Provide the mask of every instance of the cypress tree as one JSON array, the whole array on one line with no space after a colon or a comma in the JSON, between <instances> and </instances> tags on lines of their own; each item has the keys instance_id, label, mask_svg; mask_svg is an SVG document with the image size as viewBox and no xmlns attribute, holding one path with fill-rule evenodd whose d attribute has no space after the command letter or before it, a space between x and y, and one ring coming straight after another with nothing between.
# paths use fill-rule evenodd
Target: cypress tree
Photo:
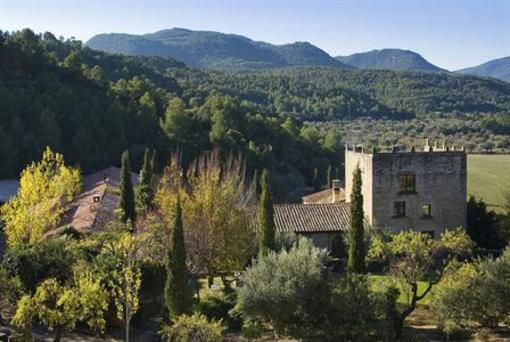
<instances>
[{"instance_id":1,"label":"cypress tree","mask_svg":"<svg viewBox=\"0 0 510 342\"><path fill-rule=\"evenodd\" d=\"M174 216L171 229L170 238L170 243L167 255L166 264L165 302L171 319L176 317L189 311L190 299L189 297L190 293L187 288L188 274L186 263L186 256L182 218L182 210L178 199L175 205L174 212Z\"/></svg>"},{"instance_id":2,"label":"cypress tree","mask_svg":"<svg viewBox=\"0 0 510 342\"><path fill-rule=\"evenodd\" d=\"M261 194L259 202L258 215L259 234L258 235L259 253L262 255L267 255L269 250L274 249L275 243L275 238L274 211L269 186L269 173L267 169L264 169L262 173L261 184Z\"/></svg>"},{"instance_id":3,"label":"cypress tree","mask_svg":"<svg viewBox=\"0 0 510 342\"><path fill-rule=\"evenodd\" d=\"M333 187L332 186L332 167L330 164L327 169L326 179L327 183L327 188Z\"/></svg>"},{"instance_id":4,"label":"cypress tree","mask_svg":"<svg viewBox=\"0 0 510 342\"><path fill-rule=\"evenodd\" d=\"M254 190L255 198L258 198L258 196L260 192L260 186L258 174L258 170L256 169L255 168L253 175L252 181L254 185Z\"/></svg>"},{"instance_id":5,"label":"cypress tree","mask_svg":"<svg viewBox=\"0 0 510 342\"><path fill-rule=\"evenodd\" d=\"M363 274L366 272L365 267L365 257L366 253L365 249L364 232L364 218L363 203L361 170L357 167L353 173L353 182L350 203L350 225L348 233L348 261L347 268L349 273Z\"/></svg>"},{"instance_id":6,"label":"cypress tree","mask_svg":"<svg viewBox=\"0 0 510 342\"><path fill-rule=\"evenodd\" d=\"M125 224L129 219L133 225L136 219L136 215L134 193L133 187L131 179L130 162L129 153L127 150L123 152L121 161L120 188L121 195L120 200L120 206L122 213L121 219Z\"/></svg>"},{"instance_id":7,"label":"cypress tree","mask_svg":"<svg viewBox=\"0 0 510 342\"><path fill-rule=\"evenodd\" d=\"M314 191L319 191L321 187L320 184L320 180L319 171L317 167L315 167L313 173L313 177L312 184L313 182Z\"/></svg>"},{"instance_id":8,"label":"cypress tree","mask_svg":"<svg viewBox=\"0 0 510 342\"><path fill-rule=\"evenodd\" d=\"M151 159L150 165L151 165L152 174L153 178L155 178L158 173L158 172L157 153L155 149L153 149ZM152 180L155 181L154 179Z\"/></svg>"},{"instance_id":9,"label":"cypress tree","mask_svg":"<svg viewBox=\"0 0 510 342\"><path fill-rule=\"evenodd\" d=\"M154 176L153 175L152 162L149 150L146 147L144 155L142 168L139 175L138 183L135 190L137 213L142 214L152 209L153 208L154 192L153 185L154 181L153 180Z\"/></svg>"}]
</instances>

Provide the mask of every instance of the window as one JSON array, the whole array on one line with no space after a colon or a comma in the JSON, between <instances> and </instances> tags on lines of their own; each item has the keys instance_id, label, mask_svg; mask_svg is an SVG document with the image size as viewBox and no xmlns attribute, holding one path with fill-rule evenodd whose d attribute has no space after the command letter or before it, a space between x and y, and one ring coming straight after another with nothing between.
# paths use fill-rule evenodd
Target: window
<instances>
[{"instance_id":1,"label":"window","mask_svg":"<svg viewBox=\"0 0 510 342\"><path fill-rule=\"evenodd\" d=\"M405 217L406 215L406 203L403 201L396 201L398 202L394 202L394 217Z\"/></svg>"},{"instance_id":2,"label":"window","mask_svg":"<svg viewBox=\"0 0 510 342\"><path fill-rule=\"evenodd\" d=\"M410 172L400 173L400 192L415 192L415 174Z\"/></svg>"},{"instance_id":3,"label":"window","mask_svg":"<svg viewBox=\"0 0 510 342\"><path fill-rule=\"evenodd\" d=\"M422 206L422 217L427 218L431 217L431 205L429 204L427 204Z\"/></svg>"}]
</instances>

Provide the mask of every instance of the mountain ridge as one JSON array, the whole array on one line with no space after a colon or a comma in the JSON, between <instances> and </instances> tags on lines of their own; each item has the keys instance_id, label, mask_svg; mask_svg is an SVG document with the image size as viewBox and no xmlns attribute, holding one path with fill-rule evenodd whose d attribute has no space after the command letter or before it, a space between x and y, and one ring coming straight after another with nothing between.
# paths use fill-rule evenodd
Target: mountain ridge
<instances>
[{"instance_id":1,"label":"mountain ridge","mask_svg":"<svg viewBox=\"0 0 510 342\"><path fill-rule=\"evenodd\" d=\"M491 77L499 79L510 83L510 56L494 59L490 60L481 64L471 67L461 69L456 71L458 73L465 74L482 77Z\"/></svg>"},{"instance_id":2,"label":"mountain ridge","mask_svg":"<svg viewBox=\"0 0 510 342\"><path fill-rule=\"evenodd\" d=\"M346 56L340 56L334 57L339 61L357 68L368 69L385 69L395 71L437 72L447 72L447 70L432 64L419 54L410 50L391 48L386 48L384 49L375 49L370 51L358 53Z\"/></svg>"},{"instance_id":3,"label":"mountain ridge","mask_svg":"<svg viewBox=\"0 0 510 342\"><path fill-rule=\"evenodd\" d=\"M174 28L141 35L114 33L96 35L87 41L85 45L91 48L107 52L120 54L171 57L183 62L192 66L223 70L259 70L290 66L323 66L350 69L351 67L335 59L319 48L307 42L297 42L281 45L277 45L258 41L236 34L229 34L212 31L196 31L180 28Z\"/></svg>"}]
</instances>

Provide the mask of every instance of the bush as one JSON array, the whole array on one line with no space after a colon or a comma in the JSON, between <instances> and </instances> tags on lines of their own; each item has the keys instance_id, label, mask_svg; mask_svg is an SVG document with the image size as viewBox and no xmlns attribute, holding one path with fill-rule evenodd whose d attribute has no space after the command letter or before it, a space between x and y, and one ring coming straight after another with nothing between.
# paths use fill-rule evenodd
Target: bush
<instances>
[{"instance_id":1,"label":"bush","mask_svg":"<svg viewBox=\"0 0 510 342\"><path fill-rule=\"evenodd\" d=\"M72 268L77 258L75 252L67 246L69 241L63 238L55 238L30 247L21 246L8 249L5 255L3 264L8 273L12 276L18 276L26 290L33 292L39 283L48 278L54 278L63 283L72 278Z\"/></svg>"},{"instance_id":2,"label":"bush","mask_svg":"<svg viewBox=\"0 0 510 342\"><path fill-rule=\"evenodd\" d=\"M198 305L198 310L210 320L221 320L227 325L229 329L237 331L241 330L242 322L241 318L236 314L235 310L233 310L237 302L237 296L235 292L231 293L224 293L220 293L209 296L201 301Z\"/></svg>"},{"instance_id":3,"label":"bush","mask_svg":"<svg viewBox=\"0 0 510 342\"><path fill-rule=\"evenodd\" d=\"M380 295L370 291L365 277L359 276L332 280L324 267L328 259L325 251L315 248L308 239L303 239L289 251L274 252L254 262L253 267L247 270L242 278L243 287L238 288L238 304L236 309L240 311L244 319L250 322L270 322L278 335L288 335L297 338L316 338L327 341L350 340L369 340L375 338L384 339L388 336L393 336L392 324L396 315L395 301L398 294L395 290Z\"/></svg>"},{"instance_id":4,"label":"bush","mask_svg":"<svg viewBox=\"0 0 510 342\"><path fill-rule=\"evenodd\" d=\"M203 315L194 313L193 315L181 315L176 318L172 324L164 327L161 333L163 340L171 342L218 342L222 341L222 335L224 328L221 323L221 321L210 321Z\"/></svg>"},{"instance_id":5,"label":"bush","mask_svg":"<svg viewBox=\"0 0 510 342\"><path fill-rule=\"evenodd\" d=\"M447 334L461 327L465 327L476 330L483 328L494 328L510 316L510 248L507 248L499 259L493 260L478 261L474 263L459 264L450 270L434 293L432 305L441 326Z\"/></svg>"}]
</instances>

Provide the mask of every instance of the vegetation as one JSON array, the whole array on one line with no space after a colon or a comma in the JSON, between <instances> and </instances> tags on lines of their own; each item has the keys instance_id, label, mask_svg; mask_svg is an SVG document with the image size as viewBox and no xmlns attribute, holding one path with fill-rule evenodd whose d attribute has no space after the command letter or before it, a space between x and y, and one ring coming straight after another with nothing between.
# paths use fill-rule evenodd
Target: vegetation
<instances>
[{"instance_id":1,"label":"vegetation","mask_svg":"<svg viewBox=\"0 0 510 342\"><path fill-rule=\"evenodd\" d=\"M458 257L469 255L474 245L464 230L459 229L454 231L445 231L437 241L426 234L411 230L392 235L386 239L382 236L374 236L369 254L371 259L386 261L389 265L389 272L399 284L401 288L407 292L408 298L406 306L398 314L395 325L397 336L401 337L401 332L405 319L415 310L417 302L423 299L432 288L441 280L444 270L448 263ZM423 293L418 293L418 284L421 279L428 283Z\"/></svg>"},{"instance_id":2,"label":"vegetation","mask_svg":"<svg viewBox=\"0 0 510 342\"><path fill-rule=\"evenodd\" d=\"M179 197L181 202L185 244L190 273L196 276L206 275L211 277L221 275L226 282L226 276L242 269L243 267L255 253L256 247L256 232L248 223L247 213L245 208L250 203L252 194L244 179L245 172L242 161L239 157L229 156L223 162L218 151L214 151L200 157L190 164L187 173L183 171L179 163L179 157L175 154L161 179L156 196L156 203L166 222L172 222L175 214L167 208L175 208L173 204ZM186 183L183 181L186 174Z\"/></svg>"},{"instance_id":3,"label":"vegetation","mask_svg":"<svg viewBox=\"0 0 510 342\"><path fill-rule=\"evenodd\" d=\"M105 324L104 314L108 307L108 295L99 282L83 277L76 280L76 284L71 288L64 287L58 283L55 279L50 278L41 283L33 296L25 295L19 301L16 312L12 320L14 325L23 329L31 329L34 318L40 324L46 327L50 332L54 332L54 341L60 341L64 333L73 330L79 321L83 322L93 329L104 330Z\"/></svg>"},{"instance_id":4,"label":"vegetation","mask_svg":"<svg viewBox=\"0 0 510 342\"><path fill-rule=\"evenodd\" d=\"M0 208L3 222L5 222L8 245L13 246L21 244L34 244L41 241L49 231L57 226L73 198L78 192L81 186L80 171L66 166L62 155L54 152L47 148L43 153L41 161L37 163L33 162L22 172L20 180L20 188L17 195Z\"/></svg>"},{"instance_id":5,"label":"vegetation","mask_svg":"<svg viewBox=\"0 0 510 342\"><path fill-rule=\"evenodd\" d=\"M399 71L432 72L440 72L447 71L430 63L417 53L408 50L394 49L384 49L380 50L374 50L362 53L358 53L348 56L338 56L336 59L351 66L364 69L385 69Z\"/></svg>"},{"instance_id":6,"label":"vegetation","mask_svg":"<svg viewBox=\"0 0 510 342\"><path fill-rule=\"evenodd\" d=\"M501 323L507 320L510 314L510 305L509 301L510 287L510 251L508 248L497 260L490 259L480 260L474 263L462 263L454 265L448 271L445 278L434 293L433 300L433 308L442 327L449 334L459 329L469 329L478 330L484 328L494 329Z\"/></svg>"},{"instance_id":7,"label":"vegetation","mask_svg":"<svg viewBox=\"0 0 510 342\"><path fill-rule=\"evenodd\" d=\"M272 175L273 195L279 201L293 201L297 199L300 187L312 185L313 171L317 167L323 174L330 164L334 168L341 166L342 154L331 146L343 146L342 136L351 141L352 134L345 134L348 121L336 126L345 133L330 136L336 141L326 141L327 130L322 131L303 123L303 120L324 121L364 117L398 119L420 117L420 121L435 115L454 115L460 128L457 140L468 140L478 145L487 143L508 145L505 120L508 116L510 87L505 82L446 74L399 73L377 70L345 70L314 68L291 68L252 74L230 74L195 70L171 59L152 57L111 55L82 47L79 41L56 39L50 32L38 36L28 29L18 32L1 34L1 63L6 66L0 74L1 113L0 122L0 178L12 177L38 156L47 145L65 154L70 165L78 165L85 174L116 163L121 152L129 148L134 168L141 164L145 146L156 149L164 155L177 148L182 152L185 166L203 152L218 147L243 153L249 174L255 169L268 168ZM481 131L471 123L494 115L497 119ZM386 132L406 132L400 121L385 121L392 129ZM449 130L449 124L443 120L441 131ZM36 113L37 118L28 117L28 113Z\"/></svg>"},{"instance_id":8,"label":"vegetation","mask_svg":"<svg viewBox=\"0 0 510 342\"><path fill-rule=\"evenodd\" d=\"M353 173L352 188L350 203L350 224L348 234L348 259L347 268L350 273L364 274L366 271L365 258L366 254L364 232L365 232L364 221L363 200L363 196L361 192L362 188L362 177L360 168L357 166Z\"/></svg>"},{"instance_id":9,"label":"vegetation","mask_svg":"<svg viewBox=\"0 0 510 342\"><path fill-rule=\"evenodd\" d=\"M139 178L136 186L134 190L135 196L136 208L137 214L141 216L154 208L154 193L155 179L154 170L153 166L155 158L155 150L151 155L148 148L146 148L144 154L142 167L139 174Z\"/></svg>"},{"instance_id":10,"label":"vegetation","mask_svg":"<svg viewBox=\"0 0 510 342\"><path fill-rule=\"evenodd\" d=\"M296 338L313 338L330 341L349 340L368 340L375 337L392 339L392 321L396 292L392 291L384 294L370 292L366 280L362 277L355 276L338 280L329 277L324 266L327 259L326 251L315 248L310 241L303 239L289 251L272 252L254 261L253 266L246 271L242 278L243 287L238 288L238 309L244 319L250 322L270 323L278 335L289 335Z\"/></svg>"},{"instance_id":11,"label":"vegetation","mask_svg":"<svg viewBox=\"0 0 510 342\"><path fill-rule=\"evenodd\" d=\"M125 151L122 155L121 169L120 176L120 200L121 220L125 223L129 221L133 224L136 220L135 198L131 176L131 168L130 163L129 152Z\"/></svg>"},{"instance_id":12,"label":"vegetation","mask_svg":"<svg viewBox=\"0 0 510 342\"><path fill-rule=\"evenodd\" d=\"M113 53L151 55L175 58L190 65L220 70L237 71L256 70L295 65L317 65L343 67L347 68L347 66L337 61L320 49L308 43L299 42L278 46L265 43L256 42L242 36L209 31L195 31L178 28L174 28L143 35L111 34L100 34L91 38L86 44L92 48Z\"/></svg>"},{"instance_id":13,"label":"vegetation","mask_svg":"<svg viewBox=\"0 0 510 342\"><path fill-rule=\"evenodd\" d=\"M166 267L165 303L171 319L189 312L189 308L191 303L187 287L188 279L188 274L186 262L186 253L184 241L184 236L182 218L182 212L179 200L177 200L173 212L174 218L170 233L170 243L167 256Z\"/></svg>"},{"instance_id":14,"label":"vegetation","mask_svg":"<svg viewBox=\"0 0 510 342\"><path fill-rule=\"evenodd\" d=\"M267 255L268 252L275 249L275 234L276 234L274 222L274 212L269 185L269 174L266 168L262 173L261 186L262 191L259 199L258 218L258 233L259 255Z\"/></svg>"},{"instance_id":15,"label":"vegetation","mask_svg":"<svg viewBox=\"0 0 510 342\"><path fill-rule=\"evenodd\" d=\"M164 327L161 333L162 336L165 341L174 342L188 342L192 341L215 342L222 342L222 335L224 328L219 321L210 321L204 316L200 314L194 314L192 315L182 315L177 317L172 325Z\"/></svg>"}]
</instances>

